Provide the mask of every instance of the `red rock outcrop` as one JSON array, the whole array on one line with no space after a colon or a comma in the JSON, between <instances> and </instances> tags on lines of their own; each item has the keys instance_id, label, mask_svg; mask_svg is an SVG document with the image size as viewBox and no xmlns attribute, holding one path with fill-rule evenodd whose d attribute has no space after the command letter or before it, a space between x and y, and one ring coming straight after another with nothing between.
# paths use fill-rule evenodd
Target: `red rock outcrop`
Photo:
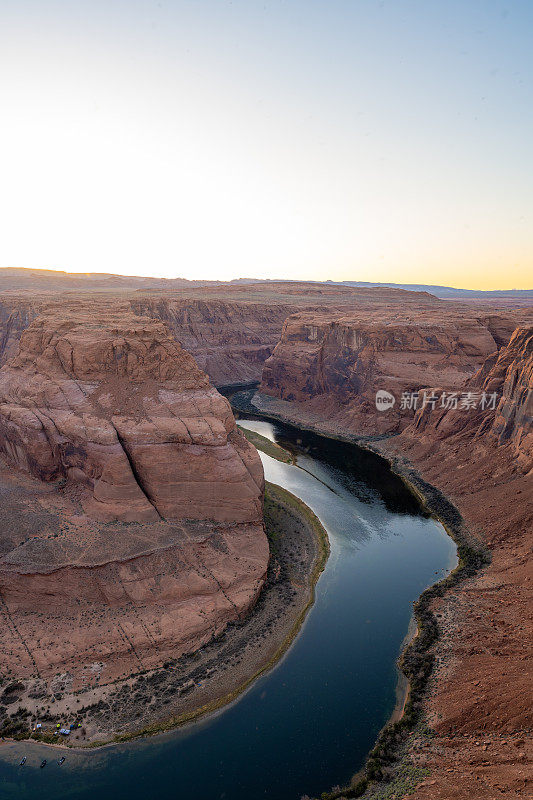
<instances>
[{"instance_id":1,"label":"red rock outcrop","mask_svg":"<svg viewBox=\"0 0 533 800\"><path fill-rule=\"evenodd\" d=\"M304 312L287 318L280 342L265 365L261 386L261 393L294 402L300 406L303 414L320 415L331 425L340 425L357 434L376 435L400 430L408 424L412 415L400 406L403 392L415 392L426 386L442 386L448 390L461 389L489 355L497 350L497 344L488 326L474 315L460 315L453 309L441 308L437 311L423 307L415 314L410 310L393 309L370 312ZM396 405L385 413L376 410L375 396L378 390L388 391L396 397ZM504 319L500 328L506 328Z\"/></svg>"},{"instance_id":2,"label":"red rock outcrop","mask_svg":"<svg viewBox=\"0 0 533 800\"><path fill-rule=\"evenodd\" d=\"M0 369L0 449L6 467L3 471L4 516L0 536L0 604L8 634L2 638L2 661L19 674L30 671L48 674L60 668L79 672L85 662L105 662L108 679L118 672L158 664L165 656L193 649L252 606L264 581L268 560L268 546L262 523L263 471L257 452L238 432L228 402L219 395L188 353L179 346L163 323L132 314L126 307L79 304L61 312L55 309L36 319L21 336L19 353Z\"/></svg>"},{"instance_id":3,"label":"red rock outcrop","mask_svg":"<svg viewBox=\"0 0 533 800\"><path fill-rule=\"evenodd\" d=\"M475 397L485 396L487 401L494 396L494 403L487 402L487 408L479 407L466 413L464 409L446 410L427 406L417 411L412 424L405 432L404 441L412 440L422 445L425 441L445 441L460 433L471 437L474 447L479 443L492 448L509 446L519 468L529 472L533 467L533 328L517 328L508 345L487 358L480 370L464 385L463 390Z\"/></svg>"},{"instance_id":4,"label":"red rock outcrop","mask_svg":"<svg viewBox=\"0 0 533 800\"><path fill-rule=\"evenodd\" d=\"M235 301L213 298L162 298L155 295L148 296L143 293L142 298L131 294L130 307L134 313L163 321L175 339L189 352L215 385L237 384L260 380L264 361L272 352L279 339L285 318L299 307L285 304ZM0 366L16 353L22 333L40 312L57 308L58 303L43 295L31 295L15 297L6 294L0 301ZM72 295L65 295L63 303L72 304ZM117 302L123 304L123 295Z\"/></svg>"},{"instance_id":5,"label":"red rock outcrop","mask_svg":"<svg viewBox=\"0 0 533 800\"><path fill-rule=\"evenodd\" d=\"M486 392L495 392L501 396L490 431L501 446L509 441L516 453L518 464L529 472L533 467L533 328L517 330L506 348L501 352L494 366L487 375L483 385Z\"/></svg>"},{"instance_id":6,"label":"red rock outcrop","mask_svg":"<svg viewBox=\"0 0 533 800\"><path fill-rule=\"evenodd\" d=\"M279 339L284 320L298 307L284 304L234 301L205 297L207 299L160 299L145 297L131 302L132 309L137 313L164 321L175 338L183 348L192 354L200 367L207 372L212 382L219 386L260 381L264 362L271 354Z\"/></svg>"},{"instance_id":7,"label":"red rock outcrop","mask_svg":"<svg viewBox=\"0 0 533 800\"><path fill-rule=\"evenodd\" d=\"M166 323L178 342L193 355L200 367L206 371L213 382L219 386L260 380L264 363L279 342L284 322L292 314L305 309L311 309L316 313L347 306L365 310L407 306L414 307L439 305L440 301L425 293L408 292L396 289L354 289L349 287L301 282L265 282L248 285L230 284L186 290L161 296L145 293L131 300L131 307L136 313L161 319Z\"/></svg>"},{"instance_id":8,"label":"red rock outcrop","mask_svg":"<svg viewBox=\"0 0 533 800\"><path fill-rule=\"evenodd\" d=\"M443 491L457 506L471 532L487 544L493 556L490 565L435 604L443 634L435 652L442 669L434 678L433 692L428 701L429 717L438 734L414 756L421 766L431 768L432 781L425 781L413 796L420 800L455 800L472 797L488 800L497 797L513 798L530 796L533 779L533 749L529 735L532 726L530 665L533 660L531 564L533 521L533 327L517 328L508 345L489 359L465 387L469 392L497 393L496 407L470 412L458 410L420 409L413 422L400 435L380 444L384 451L414 464L426 479Z\"/></svg>"},{"instance_id":9,"label":"red rock outcrop","mask_svg":"<svg viewBox=\"0 0 533 800\"><path fill-rule=\"evenodd\" d=\"M39 309L39 303L34 300L28 299L9 299L0 299L0 366L17 352L19 340L22 333L28 326L38 313Z\"/></svg>"},{"instance_id":10,"label":"red rock outcrop","mask_svg":"<svg viewBox=\"0 0 533 800\"><path fill-rule=\"evenodd\" d=\"M454 304L441 301L429 294L390 288L354 288L340 285L297 282L266 282L262 283L203 285L209 282L170 281L95 274L85 276L35 270L4 270L0 277L0 366L15 353L20 335L39 311L85 297L88 302L100 293L102 299L114 297L117 303L128 302L135 313L164 321L176 340L189 352L216 386L259 381L264 363L279 341L284 321L290 315L307 309L318 313L346 308L359 313L371 311L381 317L410 309L415 313L424 313L432 309L447 314ZM507 343L524 310L493 310L486 303L480 312L464 306L468 318L478 317L482 325L488 328L498 346Z\"/></svg>"}]
</instances>

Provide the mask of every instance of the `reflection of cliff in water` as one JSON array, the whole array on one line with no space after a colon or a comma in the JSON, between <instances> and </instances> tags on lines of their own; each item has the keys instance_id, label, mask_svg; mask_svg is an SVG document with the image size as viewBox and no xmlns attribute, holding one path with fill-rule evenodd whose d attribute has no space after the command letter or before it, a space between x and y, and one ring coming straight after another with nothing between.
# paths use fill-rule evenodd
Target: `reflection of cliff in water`
<instances>
[{"instance_id":1,"label":"reflection of cliff in water","mask_svg":"<svg viewBox=\"0 0 533 800\"><path fill-rule=\"evenodd\" d=\"M57 800L94 800L95 796L121 800L145 800L152 797L190 797L241 800L263 796L273 800L289 800L307 794L315 797L336 783L344 783L360 767L395 705L397 677L396 661L411 618L413 600L455 563L453 543L435 520L422 516L406 488L374 457L360 456L355 448L289 428L242 419L243 427L254 426L262 435L275 438L297 452L297 465L285 464L261 453L266 477L301 498L322 521L329 535L331 554L316 587L316 599L298 636L276 668L261 676L234 704L183 729L95 752L69 753L61 768L53 751L23 741L0 748L0 796L6 800L28 800L51 795ZM368 472L369 490L360 491L365 468ZM39 770L40 758L50 759L46 769ZM20 758L27 752L27 765L19 769Z\"/></svg>"},{"instance_id":2,"label":"reflection of cliff in water","mask_svg":"<svg viewBox=\"0 0 533 800\"><path fill-rule=\"evenodd\" d=\"M276 421L268 424L267 432L261 427L263 433L283 447L298 455L298 466L309 471L321 480L329 474L348 491L354 494L363 502L371 504L383 503L388 511L393 513L426 516L417 499L409 490L401 479L394 473L386 460L375 454L354 444L332 439ZM249 421L261 418L239 412L241 417ZM322 470L316 470L317 465L321 466Z\"/></svg>"}]
</instances>

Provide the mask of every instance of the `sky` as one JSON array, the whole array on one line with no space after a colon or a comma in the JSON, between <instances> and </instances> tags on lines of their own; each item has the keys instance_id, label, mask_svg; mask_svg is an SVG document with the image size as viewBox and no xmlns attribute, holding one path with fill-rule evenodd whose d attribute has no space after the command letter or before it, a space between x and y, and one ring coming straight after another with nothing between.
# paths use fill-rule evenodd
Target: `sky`
<instances>
[{"instance_id":1,"label":"sky","mask_svg":"<svg viewBox=\"0 0 533 800\"><path fill-rule=\"evenodd\" d=\"M533 6L532 0L380 0L231 0L62 0L0 0L0 266L209 279L256 277L439 284L469 288L532 288L533 282Z\"/></svg>"}]
</instances>

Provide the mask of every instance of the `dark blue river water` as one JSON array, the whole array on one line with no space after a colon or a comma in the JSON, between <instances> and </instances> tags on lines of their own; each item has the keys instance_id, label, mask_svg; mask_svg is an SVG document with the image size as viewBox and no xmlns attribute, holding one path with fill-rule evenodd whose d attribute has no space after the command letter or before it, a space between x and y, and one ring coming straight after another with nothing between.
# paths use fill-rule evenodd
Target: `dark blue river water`
<instances>
[{"instance_id":1,"label":"dark blue river water","mask_svg":"<svg viewBox=\"0 0 533 800\"><path fill-rule=\"evenodd\" d=\"M413 601L431 584L455 566L455 546L438 523L422 514L414 498L380 459L356 448L276 424L248 420L241 423L291 447L298 457L296 466L284 465L262 454L267 479L287 488L306 502L322 521L330 537L331 555L317 586L316 600L301 631L283 660L228 708L204 720L174 732L120 746L111 746L91 752L66 752L67 760L60 768L56 762L58 751L37 744L7 743L0 745L0 800L24 800L37 797L80 799L151 800L158 798L193 800L247 800L264 797L270 800L298 800L304 794L315 795L347 780L360 766L395 705L397 677L396 660L409 627ZM25 767L17 766L23 754L28 757ZM46 756L49 763L42 771L38 764Z\"/></svg>"}]
</instances>

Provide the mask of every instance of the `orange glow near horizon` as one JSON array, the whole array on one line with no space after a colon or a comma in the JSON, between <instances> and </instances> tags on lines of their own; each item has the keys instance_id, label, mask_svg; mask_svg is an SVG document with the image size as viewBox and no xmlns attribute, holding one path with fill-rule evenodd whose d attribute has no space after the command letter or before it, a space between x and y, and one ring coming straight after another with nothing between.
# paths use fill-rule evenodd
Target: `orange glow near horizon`
<instances>
[{"instance_id":1,"label":"orange glow near horizon","mask_svg":"<svg viewBox=\"0 0 533 800\"><path fill-rule=\"evenodd\" d=\"M127 270L106 270L96 269L91 272L59 269L52 267L41 268L37 267L25 267L21 269L64 272L68 275L86 275L101 273L133 277L178 278L185 278L189 280L201 280L230 281L235 278L251 278L269 280L285 280L322 282L330 280L335 282L352 281L359 281L373 283L391 283L407 285L433 285L481 291L510 290L532 290L531 270L526 272L523 284L513 282L503 285L501 280L491 279L484 267L479 271L480 278L476 279L476 271L468 272L471 282L464 283L464 272L459 269L446 271L438 274L447 276L448 281L440 281L432 278L435 273L412 270L392 270L384 269L382 274L372 270L364 278L362 270L356 277L350 272L332 277L321 274L308 274L304 271L298 276L277 275L272 272L268 274L252 274L252 270L227 277L215 276L211 273L207 275L197 273L193 275L179 274L167 274L157 271L152 272Z\"/></svg>"},{"instance_id":2,"label":"orange glow near horizon","mask_svg":"<svg viewBox=\"0 0 533 800\"><path fill-rule=\"evenodd\" d=\"M520 3L503 18L490 4L466 6L457 0L430 5L412 0L389 4L347 2L271 4L237 0L232 4L212 2L81 2L60 5L50 0L21 0L4 11L0 35L0 71L10 78L0 83L0 163L0 266L174 278L228 280L239 277L433 284L475 289L521 289L533 287L533 222L531 56L529 37L533 6Z\"/></svg>"}]
</instances>

